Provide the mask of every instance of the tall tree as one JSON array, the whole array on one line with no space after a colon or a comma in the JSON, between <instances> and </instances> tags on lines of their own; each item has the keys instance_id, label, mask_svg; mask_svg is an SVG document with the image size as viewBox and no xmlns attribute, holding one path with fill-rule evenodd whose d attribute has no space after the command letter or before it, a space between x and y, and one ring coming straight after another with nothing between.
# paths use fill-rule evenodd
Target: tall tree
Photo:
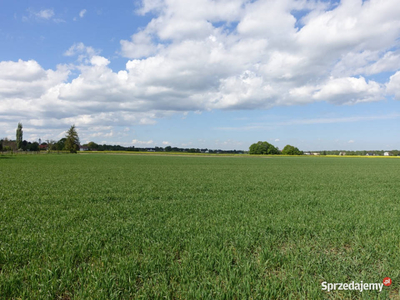
<instances>
[{"instance_id":1,"label":"tall tree","mask_svg":"<svg viewBox=\"0 0 400 300\"><path fill-rule=\"evenodd\" d=\"M75 153L78 151L79 147L79 139L78 134L75 128L75 125L72 125L70 129L67 131L65 143L65 149L71 152L71 153Z\"/></svg>"},{"instance_id":2,"label":"tall tree","mask_svg":"<svg viewBox=\"0 0 400 300\"><path fill-rule=\"evenodd\" d=\"M18 123L18 126L16 132L16 139L17 149L21 149L23 145L22 143L23 141L23 133L22 128L23 128L21 123Z\"/></svg>"}]
</instances>

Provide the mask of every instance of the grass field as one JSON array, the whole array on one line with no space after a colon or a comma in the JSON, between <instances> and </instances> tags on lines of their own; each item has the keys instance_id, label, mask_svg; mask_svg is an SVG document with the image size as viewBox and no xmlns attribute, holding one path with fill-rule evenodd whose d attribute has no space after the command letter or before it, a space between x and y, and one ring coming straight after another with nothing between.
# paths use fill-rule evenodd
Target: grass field
<instances>
[{"instance_id":1,"label":"grass field","mask_svg":"<svg viewBox=\"0 0 400 300\"><path fill-rule=\"evenodd\" d=\"M187 157L171 156L86 154L82 155L49 155L0 157L0 299L272 299L364 298L399 299L400 265L400 159L285 157ZM394 282L382 291L339 291L327 293L321 290L321 282L349 282L380 283L388 275Z\"/></svg>"}]
</instances>

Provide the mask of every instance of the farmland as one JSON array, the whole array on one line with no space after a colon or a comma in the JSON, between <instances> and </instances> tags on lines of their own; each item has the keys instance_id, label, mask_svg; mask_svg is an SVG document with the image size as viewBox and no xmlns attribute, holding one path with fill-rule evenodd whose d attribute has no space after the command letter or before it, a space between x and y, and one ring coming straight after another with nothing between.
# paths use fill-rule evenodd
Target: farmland
<instances>
[{"instance_id":1,"label":"farmland","mask_svg":"<svg viewBox=\"0 0 400 300\"><path fill-rule=\"evenodd\" d=\"M83 155L39 155L0 157L0 299L194 299L333 298L398 298L400 274L400 159L288 157L190 157L171 156L87 154ZM393 284L381 291L333 291L329 293L321 291L321 282L382 282L383 277L391 277Z\"/></svg>"}]
</instances>

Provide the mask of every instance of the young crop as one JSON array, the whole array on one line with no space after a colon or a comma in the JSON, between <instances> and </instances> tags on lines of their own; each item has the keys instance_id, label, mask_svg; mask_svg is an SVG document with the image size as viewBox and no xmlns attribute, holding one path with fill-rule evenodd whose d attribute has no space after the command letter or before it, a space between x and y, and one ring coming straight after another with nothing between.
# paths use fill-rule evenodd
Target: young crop
<instances>
[{"instance_id":1,"label":"young crop","mask_svg":"<svg viewBox=\"0 0 400 300\"><path fill-rule=\"evenodd\" d=\"M201 157L89 154L85 155L26 155L0 159L0 299L251 299L386 298L399 296L399 272L400 264L398 234L400 230L398 203L400 172L400 159L285 157ZM381 291L322 291L321 282L381 282L387 276L394 282Z\"/></svg>"}]
</instances>

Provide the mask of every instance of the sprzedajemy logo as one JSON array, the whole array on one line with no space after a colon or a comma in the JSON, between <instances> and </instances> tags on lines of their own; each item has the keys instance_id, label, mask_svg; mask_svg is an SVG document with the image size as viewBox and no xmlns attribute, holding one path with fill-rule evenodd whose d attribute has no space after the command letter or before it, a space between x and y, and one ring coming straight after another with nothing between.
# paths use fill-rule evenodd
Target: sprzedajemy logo
<instances>
[{"instance_id":1,"label":"sprzedajemy logo","mask_svg":"<svg viewBox=\"0 0 400 300\"><path fill-rule=\"evenodd\" d=\"M323 292L324 291L328 291L327 292L338 290L338 291L343 290L357 290L361 292L369 290L375 290L381 292L383 288L384 285L388 287L392 284L392 282L391 278L387 277L383 278L383 283L363 283L363 281L359 282L341 283L331 283L323 282L321 283Z\"/></svg>"}]
</instances>

